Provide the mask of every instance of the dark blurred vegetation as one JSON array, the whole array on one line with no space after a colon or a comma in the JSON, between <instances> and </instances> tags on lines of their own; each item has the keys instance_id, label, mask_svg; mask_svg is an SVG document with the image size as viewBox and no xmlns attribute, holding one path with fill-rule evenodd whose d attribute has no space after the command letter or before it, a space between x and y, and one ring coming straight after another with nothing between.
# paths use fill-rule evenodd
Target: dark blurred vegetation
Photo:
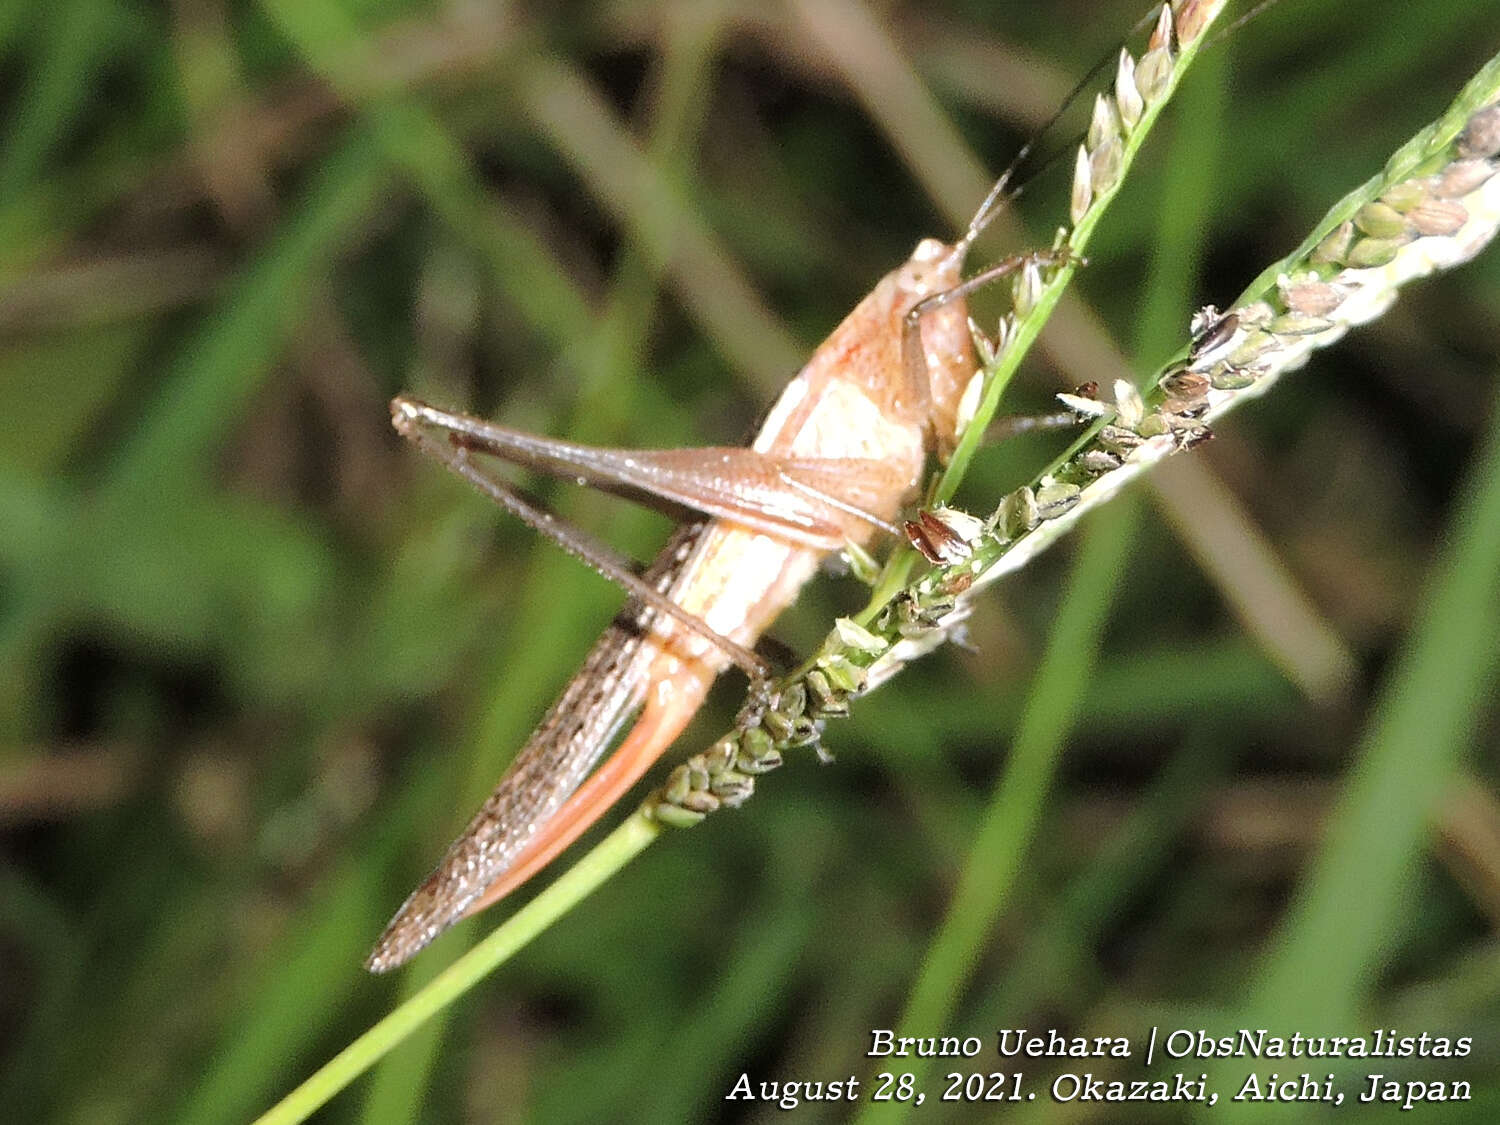
<instances>
[{"instance_id":1,"label":"dark blurred vegetation","mask_svg":"<svg viewBox=\"0 0 1500 1125\"><path fill-rule=\"evenodd\" d=\"M738 441L819 337L924 234L951 235L1022 140L1142 12L1127 2L860 4L858 0L554 5L69 0L0 8L0 823L0 1101L7 1121L245 1122L394 1004L408 984L360 972L367 945L496 777L620 599L398 442L385 402L401 389L537 431L642 447ZM1349 775L1441 550L1461 537L1456 498L1493 408L1500 323L1500 253L1409 291L1391 313L1290 378L1147 492L1100 652L1016 888L942 1035L1028 1025L1111 1035L1233 1021ZM948 651L910 670L828 735L837 766L792 762L743 810L666 839L318 1118L386 1122L770 1119L723 1098L735 1078L870 1078L866 1033L897 1018L988 800L1069 567L1065 548L999 587L972 625L973 652ZM1203 61L1105 225L1069 309L1031 362L1017 410L1108 369L1107 339L1145 371L1177 347L1195 306L1227 301L1451 98L1500 40L1493 1L1289 0ZM1354 1026L1277 1028L1351 1034L1381 1025L1476 1036L1462 1069L1392 1064L1402 1075L1475 1078L1477 1101L1448 1108L1447 1122L1495 1120L1500 1026L1500 807L1494 788L1495 705L1471 700L1466 755L1404 885L1368 888L1395 898L1379 971L1363 983ZM662 540L664 521L566 488L544 487L559 508L640 557ZM1026 439L985 455L965 493L977 508L1031 475L1052 447ZM859 592L835 578L814 588L777 634L803 652ZM1065 174L1029 188L1018 227L986 254L1045 239L1067 210ZM730 684L683 753L724 726L739 686ZM1026 1119L1089 1117L1039 1098ZM1402 750L1411 778L1426 777L1420 738ZM421 979L452 955L451 943L416 964Z\"/></svg>"}]
</instances>

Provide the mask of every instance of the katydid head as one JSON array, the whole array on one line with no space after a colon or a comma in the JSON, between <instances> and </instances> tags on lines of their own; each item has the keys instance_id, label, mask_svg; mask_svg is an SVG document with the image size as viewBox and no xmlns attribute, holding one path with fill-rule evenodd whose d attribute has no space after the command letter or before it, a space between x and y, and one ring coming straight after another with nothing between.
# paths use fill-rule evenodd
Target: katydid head
<instances>
[{"instance_id":1,"label":"katydid head","mask_svg":"<svg viewBox=\"0 0 1500 1125\"><path fill-rule=\"evenodd\" d=\"M960 281L966 248L965 244L950 244L928 236L919 241L908 259L896 272L897 285L916 302L950 289Z\"/></svg>"}]
</instances>

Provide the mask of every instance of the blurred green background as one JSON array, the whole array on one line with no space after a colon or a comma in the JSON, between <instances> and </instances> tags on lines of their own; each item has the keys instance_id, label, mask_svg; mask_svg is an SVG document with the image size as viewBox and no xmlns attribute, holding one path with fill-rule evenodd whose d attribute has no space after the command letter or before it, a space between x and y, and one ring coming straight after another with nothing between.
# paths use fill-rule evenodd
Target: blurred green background
<instances>
[{"instance_id":1,"label":"blurred green background","mask_svg":"<svg viewBox=\"0 0 1500 1125\"><path fill-rule=\"evenodd\" d=\"M739 442L820 336L924 234L951 236L1022 141L1142 13L1129 2L878 4L846 0L565 4L66 0L0 8L0 908L0 1102L9 1121L246 1122L395 1004L413 982L360 971L370 941L470 814L619 602L618 595L401 445L385 406L400 389L539 432L640 447ZM1448 603L1432 597L1444 550L1479 559L1493 508L1463 501L1492 414L1500 337L1500 253L1411 290L1385 318L1323 354L1084 536L1129 547L1102 582L1071 543L996 589L971 625L972 651L948 650L912 669L828 732L835 767L794 760L743 810L667 838L317 1118L342 1122L762 1120L779 1111L722 1100L736 1078L871 1078L867 1031L896 1022L965 866L1020 869L979 956L935 965L957 1007L923 1034L981 1035L1016 1026L1140 1037L1151 1024L1355 1034L1380 1026L1476 1037L1461 1065L1388 1064L1401 1077L1473 1079L1476 1100L1444 1111L1450 1123L1500 1114L1500 805L1494 790L1494 572L1469 566ZM1449 100L1500 40L1493 1L1288 0L1202 61L1145 154L1018 391L1016 410L1113 369L1117 351L1144 374L1180 345L1192 309L1232 297ZM1031 712L1061 747L1027 799L1040 821L1011 857L971 852L1040 657L1052 645L1057 685ZM540 484L556 506L637 557L650 557L667 524L615 502ZM964 492L977 509L1035 473L1054 446L1029 438L984 454ZM775 634L800 653L860 597L847 578L819 582ZM1067 210L1065 174L1029 187L1018 226L985 247L987 257L1046 240ZM1042 1097L1016 1115L1028 1120L1187 1120L1187 1111L1057 1105ZM1096 660L1090 630L1054 635L1060 601L1089 583L1108 614ZM1336 839L1368 869L1320 851L1331 809L1378 794ZM680 754L701 748L730 718L740 684L728 684ZM424 980L497 913L415 963ZM973 1116L929 1098L923 1121ZM844 1119L847 1108L802 1107L807 1119Z\"/></svg>"}]
</instances>

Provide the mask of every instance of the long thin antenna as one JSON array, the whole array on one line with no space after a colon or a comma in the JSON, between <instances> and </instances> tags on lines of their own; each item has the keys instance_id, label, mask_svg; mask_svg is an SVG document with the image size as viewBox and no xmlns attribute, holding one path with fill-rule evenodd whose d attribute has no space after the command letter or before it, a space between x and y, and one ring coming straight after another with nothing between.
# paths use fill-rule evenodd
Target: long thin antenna
<instances>
[{"instance_id":1,"label":"long thin antenna","mask_svg":"<svg viewBox=\"0 0 1500 1125\"><path fill-rule=\"evenodd\" d=\"M1219 44L1253 20L1279 4L1282 0L1260 0L1262 1L1214 34L1204 46L1202 50L1209 50Z\"/></svg>"},{"instance_id":2,"label":"long thin antenna","mask_svg":"<svg viewBox=\"0 0 1500 1125\"><path fill-rule=\"evenodd\" d=\"M1007 195L1006 190L1012 179L1039 142L1048 134L1084 92L1092 86L1101 73L1113 64L1123 43L1119 44L1092 66L1067 94L1051 117L1029 137L997 179L971 220L965 233L955 246L961 252L966 251L993 221L1005 204L1019 197L1027 183L1052 165L1057 156L1049 157L1028 179L1018 184ZM1128 32L1126 38L1132 37L1155 21L1157 8L1142 18Z\"/></svg>"},{"instance_id":3,"label":"long thin antenna","mask_svg":"<svg viewBox=\"0 0 1500 1125\"><path fill-rule=\"evenodd\" d=\"M1005 206L1020 197L1027 185L1054 165L1070 148L1066 146L1046 157L1025 179L1011 187L1011 181L1036 147L1080 97L1116 59L1125 42L1121 42L1099 61L1075 84L1049 119L1029 137L997 179L972 218L964 235L954 246L961 256L994 220ZM1261 0L1257 4L1216 33L1200 50L1211 50L1282 0ZM1127 40L1144 30L1157 19L1160 5L1140 18L1127 34Z\"/></svg>"}]
</instances>

